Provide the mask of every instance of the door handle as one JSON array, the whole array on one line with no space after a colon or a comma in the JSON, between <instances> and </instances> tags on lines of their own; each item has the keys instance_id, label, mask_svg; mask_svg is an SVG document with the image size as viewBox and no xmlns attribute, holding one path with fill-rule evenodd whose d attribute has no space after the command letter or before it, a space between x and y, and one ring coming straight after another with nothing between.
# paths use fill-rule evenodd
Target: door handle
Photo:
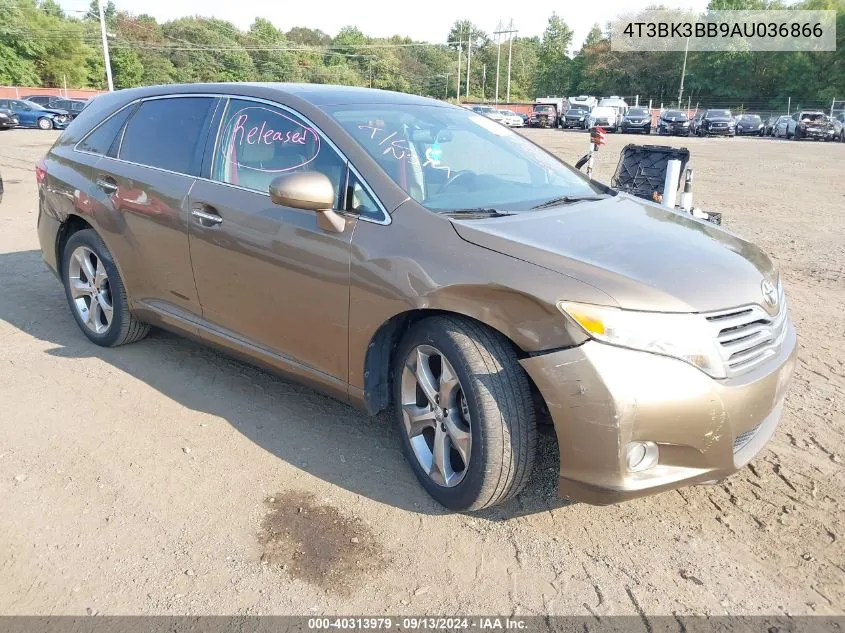
<instances>
[{"instance_id":1,"label":"door handle","mask_svg":"<svg viewBox=\"0 0 845 633\"><path fill-rule=\"evenodd\" d=\"M207 228L214 227L222 223L223 219L213 208L206 205L198 205L192 208L191 213L198 223Z\"/></svg>"},{"instance_id":2,"label":"door handle","mask_svg":"<svg viewBox=\"0 0 845 633\"><path fill-rule=\"evenodd\" d=\"M107 194L112 195L118 192L118 184L113 178L109 176L101 175L96 181L96 186L100 189Z\"/></svg>"}]
</instances>

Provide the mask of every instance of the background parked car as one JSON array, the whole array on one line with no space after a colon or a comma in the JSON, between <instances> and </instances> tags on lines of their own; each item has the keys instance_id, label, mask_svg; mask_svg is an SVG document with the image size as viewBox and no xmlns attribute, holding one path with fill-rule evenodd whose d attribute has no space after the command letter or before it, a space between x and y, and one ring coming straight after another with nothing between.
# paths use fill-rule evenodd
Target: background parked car
<instances>
[{"instance_id":1,"label":"background parked car","mask_svg":"<svg viewBox=\"0 0 845 633\"><path fill-rule=\"evenodd\" d=\"M510 110L498 110L498 112L502 117L501 122L505 125L509 127L523 127L523 120L521 116L517 114Z\"/></svg>"},{"instance_id":2,"label":"background parked car","mask_svg":"<svg viewBox=\"0 0 845 633\"><path fill-rule=\"evenodd\" d=\"M5 109L0 109L0 129L4 130L12 128L18 126L18 118L16 114L12 111L4 108Z\"/></svg>"},{"instance_id":3,"label":"background parked car","mask_svg":"<svg viewBox=\"0 0 845 633\"><path fill-rule=\"evenodd\" d=\"M824 112L818 111L803 110L797 112L788 119L786 136L795 140L800 140L806 138L822 140L830 140L832 136L833 125L829 122L827 117Z\"/></svg>"},{"instance_id":4,"label":"background parked car","mask_svg":"<svg viewBox=\"0 0 845 633\"><path fill-rule=\"evenodd\" d=\"M529 124L532 127L557 127L558 123L558 118L556 106L551 104L538 103L534 105Z\"/></svg>"},{"instance_id":5,"label":"background parked car","mask_svg":"<svg viewBox=\"0 0 845 633\"><path fill-rule=\"evenodd\" d=\"M704 112L699 124L696 128L696 133L698 136L723 135L733 137L735 133L735 123L730 110L724 109L709 109Z\"/></svg>"},{"instance_id":6,"label":"background parked car","mask_svg":"<svg viewBox=\"0 0 845 633\"><path fill-rule=\"evenodd\" d=\"M570 105L568 99L564 97L550 96L545 97L539 97L535 99L535 111L537 105L552 106L555 111L553 127L559 127L562 123L565 112L569 109Z\"/></svg>"},{"instance_id":7,"label":"background parked car","mask_svg":"<svg viewBox=\"0 0 845 633\"><path fill-rule=\"evenodd\" d=\"M623 118L620 127L622 133L639 133L650 134L651 128L651 114L648 108L631 107Z\"/></svg>"},{"instance_id":8,"label":"background parked car","mask_svg":"<svg viewBox=\"0 0 845 633\"><path fill-rule=\"evenodd\" d=\"M491 106L480 105L476 105L469 108L476 113L498 122L503 122L503 117L500 112Z\"/></svg>"},{"instance_id":9,"label":"background parked car","mask_svg":"<svg viewBox=\"0 0 845 633\"><path fill-rule=\"evenodd\" d=\"M590 110L588 106L581 104L576 105L572 105L566 112L561 126L565 129L572 128L586 128Z\"/></svg>"},{"instance_id":10,"label":"background parked car","mask_svg":"<svg viewBox=\"0 0 845 633\"><path fill-rule=\"evenodd\" d=\"M755 114L746 114L738 117L736 122L735 133L737 136L746 135L763 135L764 124L760 116Z\"/></svg>"},{"instance_id":11,"label":"background parked car","mask_svg":"<svg viewBox=\"0 0 845 633\"><path fill-rule=\"evenodd\" d=\"M780 115L777 119L773 127L772 136L778 138L782 137L787 138L788 123L791 118L787 115Z\"/></svg>"},{"instance_id":12,"label":"background parked car","mask_svg":"<svg viewBox=\"0 0 845 633\"><path fill-rule=\"evenodd\" d=\"M26 96L21 100L27 101L41 105L45 107L49 105L51 101L57 100L63 98L59 95L33 95L31 96Z\"/></svg>"},{"instance_id":13,"label":"background parked car","mask_svg":"<svg viewBox=\"0 0 845 633\"><path fill-rule=\"evenodd\" d=\"M10 110L16 114L19 121L18 125L22 127L36 127L43 130L56 129L64 129L67 125L69 121L69 115L67 111L58 109L45 108L36 103L21 100L9 99L0 99L0 109L5 108Z\"/></svg>"},{"instance_id":14,"label":"background parked car","mask_svg":"<svg viewBox=\"0 0 845 633\"><path fill-rule=\"evenodd\" d=\"M774 132L774 127L779 117L776 115L770 117L765 121L761 136L773 136Z\"/></svg>"},{"instance_id":15,"label":"background parked car","mask_svg":"<svg viewBox=\"0 0 845 633\"><path fill-rule=\"evenodd\" d=\"M88 101L75 99L57 99L50 102L45 106L49 108L66 110L69 114L69 118L72 120L81 113L84 108L88 105Z\"/></svg>"},{"instance_id":16,"label":"background parked car","mask_svg":"<svg viewBox=\"0 0 845 633\"><path fill-rule=\"evenodd\" d=\"M616 131L618 128L617 109L607 106L596 106L590 113L588 121L588 128L600 127L607 131Z\"/></svg>"},{"instance_id":17,"label":"background parked car","mask_svg":"<svg viewBox=\"0 0 845 633\"><path fill-rule=\"evenodd\" d=\"M697 111L690 121L690 132L693 136L698 134L698 129L700 126L704 115L704 111Z\"/></svg>"},{"instance_id":18,"label":"background parked car","mask_svg":"<svg viewBox=\"0 0 845 633\"><path fill-rule=\"evenodd\" d=\"M519 113L519 115L523 120L523 124L525 127L529 126L530 120L530 118L528 114L523 113Z\"/></svg>"},{"instance_id":19,"label":"background parked car","mask_svg":"<svg viewBox=\"0 0 845 633\"><path fill-rule=\"evenodd\" d=\"M618 127L629 108L629 106L625 100L618 96L604 97L599 102L598 107L608 107L613 108L616 114L616 120L614 128Z\"/></svg>"},{"instance_id":20,"label":"background parked car","mask_svg":"<svg viewBox=\"0 0 845 633\"><path fill-rule=\"evenodd\" d=\"M679 110L667 110L660 115L657 125L657 132L661 135L672 135L689 136L690 132L690 123L689 118L686 112Z\"/></svg>"},{"instance_id":21,"label":"background parked car","mask_svg":"<svg viewBox=\"0 0 845 633\"><path fill-rule=\"evenodd\" d=\"M845 112L841 112L836 118L836 120L839 126L839 141L845 143Z\"/></svg>"}]
</instances>

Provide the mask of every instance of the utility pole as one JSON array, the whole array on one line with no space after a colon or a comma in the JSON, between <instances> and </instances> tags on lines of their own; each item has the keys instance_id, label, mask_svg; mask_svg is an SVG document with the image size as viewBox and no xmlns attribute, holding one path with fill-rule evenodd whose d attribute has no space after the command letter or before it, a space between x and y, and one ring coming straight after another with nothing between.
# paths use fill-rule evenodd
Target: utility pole
<instances>
[{"instance_id":1,"label":"utility pole","mask_svg":"<svg viewBox=\"0 0 845 633\"><path fill-rule=\"evenodd\" d=\"M682 107L681 106L682 99L684 88L685 71L686 69L688 52L689 42L689 37L686 40L684 55L680 84L678 100L678 108Z\"/></svg>"},{"instance_id":2,"label":"utility pole","mask_svg":"<svg viewBox=\"0 0 845 633\"><path fill-rule=\"evenodd\" d=\"M516 32L513 28L513 21L511 18L509 26L509 32L510 36L509 41L508 64L507 90L506 93L506 102L510 102L510 88L511 78L512 56L512 50L513 40Z\"/></svg>"},{"instance_id":3,"label":"utility pole","mask_svg":"<svg viewBox=\"0 0 845 633\"><path fill-rule=\"evenodd\" d=\"M458 105L460 103L461 81L461 74L462 52L462 37L463 25L461 25L461 29L459 33L458 63L457 76L457 94L456 96Z\"/></svg>"},{"instance_id":4,"label":"utility pole","mask_svg":"<svg viewBox=\"0 0 845 633\"><path fill-rule=\"evenodd\" d=\"M482 76L483 74L482 83L482 102L485 101L486 85L486 62L482 67Z\"/></svg>"},{"instance_id":5,"label":"utility pole","mask_svg":"<svg viewBox=\"0 0 845 633\"><path fill-rule=\"evenodd\" d=\"M470 96L470 80L471 58L472 32L472 26L470 25L468 37L468 51L467 58L466 81L466 86L465 97L467 101Z\"/></svg>"},{"instance_id":6,"label":"utility pole","mask_svg":"<svg viewBox=\"0 0 845 633\"><path fill-rule=\"evenodd\" d=\"M106 26L103 5L103 0L98 0L98 6L103 50L104 62L106 72L108 88L110 92L114 90L109 51L107 39Z\"/></svg>"},{"instance_id":7,"label":"utility pole","mask_svg":"<svg viewBox=\"0 0 845 633\"><path fill-rule=\"evenodd\" d=\"M789 99L788 100L787 115L789 115L791 110L791 96L787 98Z\"/></svg>"},{"instance_id":8,"label":"utility pole","mask_svg":"<svg viewBox=\"0 0 845 633\"><path fill-rule=\"evenodd\" d=\"M508 74L507 83L507 99L509 102L511 66L511 58L513 35L517 31L513 29L513 22L512 18L507 29L504 28L502 22L500 21L494 34L497 35L497 66L496 89L496 104L498 104L498 96L499 70L501 47L501 36L505 34L509 36Z\"/></svg>"},{"instance_id":9,"label":"utility pole","mask_svg":"<svg viewBox=\"0 0 845 633\"><path fill-rule=\"evenodd\" d=\"M448 100L448 84L450 73L449 74L448 72L444 74L445 80L445 100Z\"/></svg>"},{"instance_id":10,"label":"utility pole","mask_svg":"<svg viewBox=\"0 0 845 633\"><path fill-rule=\"evenodd\" d=\"M500 55L501 57L500 37L502 30L502 25L501 20L497 27L497 31L493 33L497 36L497 57L496 70L495 93L495 104L498 105L499 84L500 66Z\"/></svg>"}]
</instances>

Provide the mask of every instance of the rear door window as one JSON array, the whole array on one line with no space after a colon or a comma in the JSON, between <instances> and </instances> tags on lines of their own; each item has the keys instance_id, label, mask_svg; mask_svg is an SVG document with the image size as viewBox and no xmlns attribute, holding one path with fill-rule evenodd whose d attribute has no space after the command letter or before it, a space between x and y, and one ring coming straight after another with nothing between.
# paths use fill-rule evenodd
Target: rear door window
<instances>
[{"instance_id":1,"label":"rear door window","mask_svg":"<svg viewBox=\"0 0 845 633\"><path fill-rule=\"evenodd\" d=\"M177 97L151 100L142 103L127 125L120 145L119 158L126 161L188 175L198 175L209 117L214 99L210 97Z\"/></svg>"},{"instance_id":2,"label":"rear door window","mask_svg":"<svg viewBox=\"0 0 845 633\"><path fill-rule=\"evenodd\" d=\"M117 136L128 118L134 109L133 105L124 108L103 122L84 138L77 146L79 150L96 154L105 155L114 155L109 151L114 147Z\"/></svg>"}]
</instances>

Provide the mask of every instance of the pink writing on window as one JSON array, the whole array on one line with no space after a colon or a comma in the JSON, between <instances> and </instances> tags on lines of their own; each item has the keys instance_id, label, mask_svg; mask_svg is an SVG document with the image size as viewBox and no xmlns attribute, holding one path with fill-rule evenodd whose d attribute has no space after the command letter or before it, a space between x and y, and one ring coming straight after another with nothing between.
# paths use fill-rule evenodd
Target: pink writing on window
<instances>
[{"instance_id":1,"label":"pink writing on window","mask_svg":"<svg viewBox=\"0 0 845 633\"><path fill-rule=\"evenodd\" d=\"M238 145L243 145L244 141L248 144L252 145L262 143L269 145L276 143L293 143L302 145L306 144L308 133L314 134L312 130L303 127L298 131L277 131L268 127L266 121L262 121L260 126L256 125L247 128L248 114L239 114L232 131Z\"/></svg>"}]
</instances>

